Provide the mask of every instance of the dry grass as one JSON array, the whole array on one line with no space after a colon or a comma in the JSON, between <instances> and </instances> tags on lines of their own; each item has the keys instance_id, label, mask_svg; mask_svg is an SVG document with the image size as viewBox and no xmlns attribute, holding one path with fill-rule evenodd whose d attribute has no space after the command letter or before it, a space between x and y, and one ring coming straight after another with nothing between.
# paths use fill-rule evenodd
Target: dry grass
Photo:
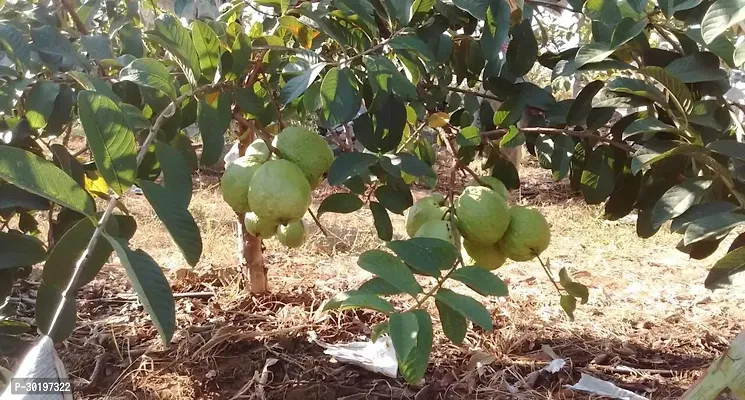
<instances>
[{"instance_id":1,"label":"dry grass","mask_svg":"<svg viewBox=\"0 0 745 400\"><path fill-rule=\"evenodd\" d=\"M272 295L252 296L246 293L236 265L235 215L220 199L215 176L197 176L191 210L202 231L204 255L195 269L187 266L144 198L127 198L127 206L140 224L131 246L146 249L166 270L175 292L212 291L213 298L188 298L177 300L177 333L168 349L158 342L157 333L137 303L120 295L131 291L116 260L105 268L105 274L81 293L80 324L72 338L60 346L60 354L86 397L189 399L193 398L229 399L242 392L248 398L292 399L377 398L557 398L582 397L563 388L585 371L652 398L672 398L680 395L740 330L745 316L745 293L741 290L710 292L702 287L709 265L726 249L703 261L690 260L674 248L680 237L664 232L646 241L636 238L634 223L601 221L601 209L574 198L565 184L553 184L549 173L528 163L523 173L523 188L513 201L540 209L551 223L553 242L545 254L555 272L565 266L575 279L591 287L590 303L578 307L575 321L569 321L558 305L558 296L537 262L511 263L497 271L510 287L510 298L480 298L492 314L497 327L493 335L478 329L469 333L463 346L453 346L437 329L433 356L425 387L410 387L354 367L333 363L309 337L329 342L363 340L380 317L371 312L319 313L322 301L340 291L356 287L370 276L355 265L358 254L382 245L375 232L368 209L351 214L322 216L322 222L332 235L325 238L311 222L311 238L301 249L287 250L272 240L266 241L266 258ZM555 376L537 372L549 360L541 349L548 344L569 366ZM393 216L395 236L404 234L402 216ZM487 359L485 367L472 367L476 358ZM617 365L636 369L635 373L618 372ZM468 290L454 284L454 290Z\"/></svg>"}]
</instances>

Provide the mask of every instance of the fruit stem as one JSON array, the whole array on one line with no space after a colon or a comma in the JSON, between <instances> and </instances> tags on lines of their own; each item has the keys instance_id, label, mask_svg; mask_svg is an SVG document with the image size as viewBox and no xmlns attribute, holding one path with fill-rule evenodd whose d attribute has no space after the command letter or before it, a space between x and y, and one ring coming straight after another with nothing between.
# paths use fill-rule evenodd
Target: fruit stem
<instances>
[{"instance_id":1,"label":"fruit stem","mask_svg":"<svg viewBox=\"0 0 745 400\"><path fill-rule=\"evenodd\" d=\"M418 309L441 288L444 283L457 268L462 262L462 258L459 256L452 268L443 276L439 277L435 286L423 295L424 296L417 300L416 304L408 309L406 312L410 311L414 309Z\"/></svg>"},{"instance_id":2,"label":"fruit stem","mask_svg":"<svg viewBox=\"0 0 745 400\"><path fill-rule=\"evenodd\" d=\"M551 272L548 267L542 260L539 255L534 253L535 256L538 260L544 270L544 271L556 289L559 294L561 295L562 293L561 289L556 282Z\"/></svg>"},{"instance_id":3,"label":"fruit stem","mask_svg":"<svg viewBox=\"0 0 745 400\"><path fill-rule=\"evenodd\" d=\"M318 227L325 237L329 237L330 235L328 231L323 227L320 221L311 208L308 208L308 211L315 223Z\"/></svg>"},{"instance_id":4,"label":"fruit stem","mask_svg":"<svg viewBox=\"0 0 745 400\"><path fill-rule=\"evenodd\" d=\"M480 185L485 186L489 186L484 182L482 181L478 175L471 168L464 164L458 159L457 154L453 148L452 144L443 131L438 131L438 132L448 151L454 159L455 163L455 167L464 171L471 175ZM451 125L449 125L452 129L457 129ZM450 184L454 186L454 181Z\"/></svg>"}]
</instances>

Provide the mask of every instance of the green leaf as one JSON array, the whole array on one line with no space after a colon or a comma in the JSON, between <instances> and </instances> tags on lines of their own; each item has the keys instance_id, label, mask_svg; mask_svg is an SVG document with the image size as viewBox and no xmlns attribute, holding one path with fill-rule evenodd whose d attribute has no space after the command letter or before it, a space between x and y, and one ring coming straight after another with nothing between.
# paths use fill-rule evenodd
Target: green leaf
<instances>
[{"instance_id":1,"label":"green leaf","mask_svg":"<svg viewBox=\"0 0 745 400\"><path fill-rule=\"evenodd\" d=\"M554 148L551 154L551 168L553 172L553 179L558 182L566 177L570 170L572 157L575 149L575 144L571 137L562 135L554 138Z\"/></svg>"},{"instance_id":2,"label":"green leaf","mask_svg":"<svg viewBox=\"0 0 745 400\"><path fill-rule=\"evenodd\" d=\"M507 1L493 1L489 5L486 11L486 16L481 38L480 43L482 52L487 62L484 71L485 77L494 77L498 76L502 67L504 55L503 47L508 38L510 27L510 8Z\"/></svg>"},{"instance_id":3,"label":"green leaf","mask_svg":"<svg viewBox=\"0 0 745 400\"><path fill-rule=\"evenodd\" d=\"M139 184L146 198L153 208L157 216L163 223L189 265L195 266L199 260L202 250L202 242L199 230L192 216L187 209L183 207L183 199L176 199L173 192L167 188L156 184L150 181L140 180Z\"/></svg>"},{"instance_id":4,"label":"green leaf","mask_svg":"<svg viewBox=\"0 0 745 400\"><path fill-rule=\"evenodd\" d=\"M411 349L406 359L399 362L399 370L404 378L408 383L415 384L422 380L426 372L432 348L433 340L433 331L431 318L427 312L419 309L408 312L415 315L418 329L415 339L417 345Z\"/></svg>"},{"instance_id":5,"label":"green leaf","mask_svg":"<svg viewBox=\"0 0 745 400\"><path fill-rule=\"evenodd\" d=\"M673 220L670 227L671 232L684 233L686 228L694 221L703 218L720 214L727 214L735 211L738 207L731 203L723 201L713 201L694 205L684 213Z\"/></svg>"},{"instance_id":6,"label":"green leaf","mask_svg":"<svg viewBox=\"0 0 745 400\"><path fill-rule=\"evenodd\" d=\"M633 210L640 192L642 180L642 174L633 175L629 169L625 169L623 173L619 176L614 189L605 205L604 218L612 221L617 220L631 213Z\"/></svg>"},{"instance_id":7,"label":"green leaf","mask_svg":"<svg viewBox=\"0 0 745 400\"><path fill-rule=\"evenodd\" d=\"M745 144L737 141L737 140L726 139L722 140L718 140L711 143L706 146L709 150L741 161L745 161Z\"/></svg>"},{"instance_id":8,"label":"green leaf","mask_svg":"<svg viewBox=\"0 0 745 400\"><path fill-rule=\"evenodd\" d=\"M403 241L401 240L392 241L386 244L398 257L418 272L426 275L436 277L440 276L440 271L452 268L459 255L457 249L449 242L443 240L431 238L422 238L418 237Z\"/></svg>"},{"instance_id":9,"label":"green leaf","mask_svg":"<svg viewBox=\"0 0 745 400\"><path fill-rule=\"evenodd\" d=\"M94 203L85 191L67 174L52 163L29 152L18 148L0 145L0 178L29 192L45 198L56 203L89 216L95 212Z\"/></svg>"},{"instance_id":10,"label":"green leaf","mask_svg":"<svg viewBox=\"0 0 745 400\"><path fill-rule=\"evenodd\" d=\"M212 82L220 64L221 50L221 46L220 41L213 29L205 23L199 20L192 21L191 31L192 39L196 53L198 57L201 72Z\"/></svg>"},{"instance_id":11,"label":"green leaf","mask_svg":"<svg viewBox=\"0 0 745 400\"><path fill-rule=\"evenodd\" d=\"M192 196L192 188L191 169L186 159L180 151L168 144L156 140L155 145L155 152L163 174L164 187L173 194L173 199L180 207L185 209L189 206Z\"/></svg>"},{"instance_id":12,"label":"green leaf","mask_svg":"<svg viewBox=\"0 0 745 400\"><path fill-rule=\"evenodd\" d=\"M731 285L733 276L740 273L745 272L745 247L741 247L730 252L716 262L709 272L704 283L706 288L712 290L723 288Z\"/></svg>"},{"instance_id":13,"label":"green leaf","mask_svg":"<svg viewBox=\"0 0 745 400\"><path fill-rule=\"evenodd\" d=\"M508 132L500 139L499 144L499 148L512 148L522 146L526 142L525 136L515 125L511 125L508 129Z\"/></svg>"},{"instance_id":14,"label":"green leaf","mask_svg":"<svg viewBox=\"0 0 745 400\"><path fill-rule=\"evenodd\" d=\"M640 69L638 72L655 80L661 84L670 92L672 99L679 110L685 115L692 108L692 96L689 90L681 80L671 74L666 70L660 67L645 67Z\"/></svg>"},{"instance_id":15,"label":"green leaf","mask_svg":"<svg viewBox=\"0 0 745 400\"><path fill-rule=\"evenodd\" d=\"M45 260L47 255L43 245L39 240L31 236L14 233L0 232L0 270L14 268L31 266Z\"/></svg>"},{"instance_id":16,"label":"green leaf","mask_svg":"<svg viewBox=\"0 0 745 400\"><path fill-rule=\"evenodd\" d=\"M655 102L656 102L664 107L667 103L665 94L652 84L642 80L623 77L619 77L610 81L607 87L609 91L625 94L629 94L646 98Z\"/></svg>"},{"instance_id":17,"label":"green leaf","mask_svg":"<svg viewBox=\"0 0 745 400\"><path fill-rule=\"evenodd\" d=\"M700 178L690 178L679 184L674 186L667 191L657 202L652 210L651 221L652 219L652 226L656 229L669 220L678 217L686 211L703 196L705 191L711 184L713 180Z\"/></svg>"},{"instance_id":18,"label":"green leaf","mask_svg":"<svg viewBox=\"0 0 745 400\"><path fill-rule=\"evenodd\" d=\"M633 18L623 18L615 27L612 34L610 44L610 48L617 48L633 39L637 36L642 33L648 22L646 18L636 22Z\"/></svg>"},{"instance_id":19,"label":"green leaf","mask_svg":"<svg viewBox=\"0 0 745 400\"><path fill-rule=\"evenodd\" d=\"M46 25L41 27L31 29L31 36L33 43L35 49L44 63L51 66L56 70L63 69L69 69L76 65L88 68L89 66L83 56L74 49L71 43L56 27L50 25Z\"/></svg>"},{"instance_id":20,"label":"green leaf","mask_svg":"<svg viewBox=\"0 0 745 400\"><path fill-rule=\"evenodd\" d=\"M155 28L147 35L156 41L173 55L189 82L195 87L201 75L200 59L189 32L176 17L170 14L162 14L159 18L155 20Z\"/></svg>"},{"instance_id":21,"label":"green leaf","mask_svg":"<svg viewBox=\"0 0 745 400\"><path fill-rule=\"evenodd\" d=\"M503 156L499 154L492 169L491 176L496 178L503 182L508 189L513 190L520 188L520 181L518 172L514 164Z\"/></svg>"},{"instance_id":22,"label":"green leaf","mask_svg":"<svg viewBox=\"0 0 745 400\"><path fill-rule=\"evenodd\" d=\"M206 96L200 99L197 114L197 124L204 144L200 162L205 165L212 165L218 162L222 154L225 142L225 132L229 128L232 116L230 108L231 104L231 98L230 93L225 92L221 92L210 105Z\"/></svg>"},{"instance_id":23,"label":"green leaf","mask_svg":"<svg viewBox=\"0 0 745 400\"><path fill-rule=\"evenodd\" d=\"M409 269L401 261L391 254L378 250L370 250L360 255L357 264L363 269L376 275L395 287L413 296L422 293L422 289Z\"/></svg>"},{"instance_id":24,"label":"green leaf","mask_svg":"<svg viewBox=\"0 0 745 400\"><path fill-rule=\"evenodd\" d=\"M53 110L55 102L60 90L59 84L50 81L40 80L35 83L32 87L25 102L26 116L32 129L41 129L46 127Z\"/></svg>"},{"instance_id":25,"label":"green leaf","mask_svg":"<svg viewBox=\"0 0 745 400\"><path fill-rule=\"evenodd\" d=\"M288 81L281 91L280 100L284 105L292 102L304 93L316 79L321 72L326 67L327 63L319 63L313 65L301 74Z\"/></svg>"},{"instance_id":26,"label":"green leaf","mask_svg":"<svg viewBox=\"0 0 745 400\"><path fill-rule=\"evenodd\" d=\"M391 60L385 57L373 55L369 55L364 57L364 62L369 81L371 86L376 93L382 91L397 94L403 101L412 101L418 98L415 85L401 73Z\"/></svg>"},{"instance_id":27,"label":"green leaf","mask_svg":"<svg viewBox=\"0 0 745 400\"><path fill-rule=\"evenodd\" d=\"M0 44L3 48L8 56L15 64L17 70L22 71L30 64L31 49L28 43L19 30L9 23L0 23Z\"/></svg>"},{"instance_id":28,"label":"green leaf","mask_svg":"<svg viewBox=\"0 0 745 400\"><path fill-rule=\"evenodd\" d=\"M468 326L465 318L459 313L441 301L436 299L435 304L438 310L443 331L447 338L451 340L455 345L461 345L465 337Z\"/></svg>"},{"instance_id":29,"label":"green leaf","mask_svg":"<svg viewBox=\"0 0 745 400\"><path fill-rule=\"evenodd\" d=\"M356 290L352 290L335 295L325 304L322 310L324 311L333 310L346 310L363 308L370 309L385 313L390 313L394 311L394 307L387 301L373 294L366 292Z\"/></svg>"},{"instance_id":30,"label":"green leaf","mask_svg":"<svg viewBox=\"0 0 745 400\"><path fill-rule=\"evenodd\" d=\"M419 330L418 322L416 316L413 312L406 312L402 313L391 313L389 323L389 332L398 362L401 363L405 361L413 348L417 345L417 338Z\"/></svg>"},{"instance_id":31,"label":"green leaf","mask_svg":"<svg viewBox=\"0 0 745 400\"><path fill-rule=\"evenodd\" d=\"M173 99L177 97L176 89L173 84L174 80L171 76L168 70L160 61L149 58L141 58L133 61L121 70L119 79L123 81L130 81L142 86L149 87L160 91L167 95Z\"/></svg>"},{"instance_id":32,"label":"green leaf","mask_svg":"<svg viewBox=\"0 0 745 400\"><path fill-rule=\"evenodd\" d=\"M406 173L415 177L429 177L436 178L436 175L431 166L417 157L416 155L407 153L397 153L400 162L399 167Z\"/></svg>"},{"instance_id":33,"label":"green leaf","mask_svg":"<svg viewBox=\"0 0 745 400\"><path fill-rule=\"evenodd\" d=\"M581 299L582 304L586 304L589 298L589 290L586 286L573 281L572 280L567 271L566 268L562 268L559 273L559 281L563 288L573 297Z\"/></svg>"},{"instance_id":34,"label":"green leaf","mask_svg":"<svg viewBox=\"0 0 745 400\"><path fill-rule=\"evenodd\" d=\"M604 87L604 82L600 80L597 80L590 83L584 87L570 107L566 120L567 125L581 125L585 123L587 115L588 115L592 108L592 103L594 96Z\"/></svg>"},{"instance_id":35,"label":"green leaf","mask_svg":"<svg viewBox=\"0 0 745 400\"><path fill-rule=\"evenodd\" d=\"M345 214L354 212L360 209L363 205L362 200L356 195L348 193L335 193L325 198L319 207L317 212L319 217L325 213L329 212L336 213L341 213Z\"/></svg>"},{"instance_id":36,"label":"green leaf","mask_svg":"<svg viewBox=\"0 0 745 400\"><path fill-rule=\"evenodd\" d=\"M733 54L733 61L735 65L735 66L740 67L744 64L745 64L745 41L742 41L736 48Z\"/></svg>"},{"instance_id":37,"label":"green leaf","mask_svg":"<svg viewBox=\"0 0 745 400\"><path fill-rule=\"evenodd\" d=\"M645 133L668 132L680 132L676 127L665 123L655 118L644 118L633 121L623 132L622 139L626 140L634 136Z\"/></svg>"},{"instance_id":38,"label":"green leaf","mask_svg":"<svg viewBox=\"0 0 745 400\"><path fill-rule=\"evenodd\" d=\"M719 36L725 32L731 27L745 20L745 0L716 0L708 9L701 22L701 31L703 39L707 44L711 43Z\"/></svg>"},{"instance_id":39,"label":"green leaf","mask_svg":"<svg viewBox=\"0 0 745 400\"><path fill-rule=\"evenodd\" d=\"M402 51L409 51L416 55L424 61L427 62L434 60L434 56L428 46L418 38L414 36L395 36L388 43L392 49Z\"/></svg>"},{"instance_id":40,"label":"green leaf","mask_svg":"<svg viewBox=\"0 0 745 400\"><path fill-rule=\"evenodd\" d=\"M718 237L727 233L733 228L745 223L745 216L740 214L726 213L720 213L695 220L687 226L682 244L687 245L714 237Z\"/></svg>"},{"instance_id":41,"label":"green leaf","mask_svg":"<svg viewBox=\"0 0 745 400\"><path fill-rule=\"evenodd\" d=\"M389 283L383 279L378 277L375 277L361 285L358 290L364 292L376 295L396 295L404 293L404 292Z\"/></svg>"},{"instance_id":42,"label":"green leaf","mask_svg":"<svg viewBox=\"0 0 745 400\"><path fill-rule=\"evenodd\" d=\"M593 150L589 156L581 178L581 189L587 203L590 204L598 204L604 201L613 191L615 184L614 159L613 149L609 146L602 145Z\"/></svg>"},{"instance_id":43,"label":"green leaf","mask_svg":"<svg viewBox=\"0 0 745 400\"><path fill-rule=\"evenodd\" d=\"M583 45L578 51L575 57L573 67L577 69L587 64L600 62L604 60L616 50L607 43L595 42L589 44Z\"/></svg>"},{"instance_id":44,"label":"green leaf","mask_svg":"<svg viewBox=\"0 0 745 400\"><path fill-rule=\"evenodd\" d=\"M144 53L144 46L142 38L142 30L130 22L121 27L117 32L121 45L120 54L127 55L131 55L137 58L143 57Z\"/></svg>"},{"instance_id":45,"label":"green leaf","mask_svg":"<svg viewBox=\"0 0 745 400\"><path fill-rule=\"evenodd\" d=\"M393 234L393 230L392 223L388 214L388 211L379 203L374 201L370 201L369 206L374 219L374 223L378 236L381 240L388 241L392 240Z\"/></svg>"},{"instance_id":46,"label":"green leaf","mask_svg":"<svg viewBox=\"0 0 745 400\"><path fill-rule=\"evenodd\" d=\"M403 214L405 210L412 206L413 200L411 192L407 186L403 186L388 184L379 187L375 189L374 193L380 204L390 211L397 214Z\"/></svg>"},{"instance_id":47,"label":"green leaf","mask_svg":"<svg viewBox=\"0 0 745 400\"><path fill-rule=\"evenodd\" d=\"M665 70L679 79L684 83L710 82L729 78L724 70L719 68L719 58L714 54L707 52L700 52L692 55L676 59L666 66Z\"/></svg>"},{"instance_id":48,"label":"green leaf","mask_svg":"<svg viewBox=\"0 0 745 400\"><path fill-rule=\"evenodd\" d=\"M85 35L80 38L82 46L91 58L97 61L100 61L115 58L111 48L111 44L108 35Z\"/></svg>"},{"instance_id":49,"label":"green leaf","mask_svg":"<svg viewBox=\"0 0 745 400\"><path fill-rule=\"evenodd\" d=\"M467 146L465 147L474 146L478 146L481 142L481 138L479 130L476 126L468 126L460 131L456 136L456 142L461 146Z\"/></svg>"},{"instance_id":50,"label":"green leaf","mask_svg":"<svg viewBox=\"0 0 745 400\"><path fill-rule=\"evenodd\" d=\"M110 98L98 93L89 91L81 91L78 95L78 111L81 124L85 132L86 139L99 171L110 187L118 194L122 194L129 190L133 184L136 177L137 165L137 152L134 134L125 115Z\"/></svg>"},{"instance_id":51,"label":"green leaf","mask_svg":"<svg viewBox=\"0 0 745 400\"><path fill-rule=\"evenodd\" d=\"M380 102L375 105L375 109L361 115L354 120L355 136L365 148L374 152L383 153L391 151L397 148L401 141L406 123L406 107L403 101L390 93L383 93L376 99Z\"/></svg>"},{"instance_id":52,"label":"green leaf","mask_svg":"<svg viewBox=\"0 0 745 400\"><path fill-rule=\"evenodd\" d=\"M375 165L379 161L377 156L370 154L354 152L344 153L337 157L332 164L329 170L327 179L330 185L336 186L341 185L351 178L367 172L371 166Z\"/></svg>"},{"instance_id":53,"label":"green leaf","mask_svg":"<svg viewBox=\"0 0 745 400\"><path fill-rule=\"evenodd\" d=\"M75 296L67 296L64 300L64 304L55 324L54 331L50 332L52 321L60 303L63 301L61 291L42 282L37 291L36 305L35 309L36 313L35 317L36 323L40 332L51 337L55 343L60 343L70 336L75 329L77 317Z\"/></svg>"},{"instance_id":54,"label":"green leaf","mask_svg":"<svg viewBox=\"0 0 745 400\"><path fill-rule=\"evenodd\" d=\"M71 71L67 73L86 90L95 91L108 97L118 104L122 103L122 99L114 92L110 85L100 78L77 71Z\"/></svg>"},{"instance_id":55,"label":"green leaf","mask_svg":"<svg viewBox=\"0 0 745 400\"><path fill-rule=\"evenodd\" d=\"M593 20L598 21L611 26L617 24L621 19L621 13L617 2L613 0L587 0L583 7L583 13Z\"/></svg>"},{"instance_id":56,"label":"green leaf","mask_svg":"<svg viewBox=\"0 0 745 400\"><path fill-rule=\"evenodd\" d=\"M448 289L440 288L436 295L436 299L449 307L463 317L470 320L477 325L489 332L493 332L493 323L490 315L488 311L481 303L470 297L456 293Z\"/></svg>"},{"instance_id":57,"label":"green leaf","mask_svg":"<svg viewBox=\"0 0 745 400\"><path fill-rule=\"evenodd\" d=\"M560 304L562 308L572 321L574 320L574 312L576 309L576 304L577 302L575 297L568 295L561 295L560 300Z\"/></svg>"},{"instance_id":58,"label":"green leaf","mask_svg":"<svg viewBox=\"0 0 745 400\"><path fill-rule=\"evenodd\" d=\"M411 20L413 14L412 5L413 0L397 0L389 3L392 9L391 10L393 15L392 16L400 22L401 26L407 26Z\"/></svg>"},{"instance_id":59,"label":"green leaf","mask_svg":"<svg viewBox=\"0 0 745 400\"><path fill-rule=\"evenodd\" d=\"M457 269L450 277L467 285L467 286L483 296L508 296L508 288L504 281L494 274L479 266L468 266Z\"/></svg>"},{"instance_id":60,"label":"green leaf","mask_svg":"<svg viewBox=\"0 0 745 400\"><path fill-rule=\"evenodd\" d=\"M487 18L487 10L490 5L495 3L489 0L454 0L453 3L458 7L466 11L476 18L483 21Z\"/></svg>"},{"instance_id":61,"label":"green leaf","mask_svg":"<svg viewBox=\"0 0 745 400\"><path fill-rule=\"evenodd\" d=\"M515 76L522 76L528 73L532 68L537 59L538 53L538 45L532 28L530 19L524 19L518 26L513 29L513 38L510 42L506 54L507 66Z\"/></svg>"},{"instance_id":62,"label":"green leaf","mask_svg":"<svg viewBox=\"0 0 745 400\"><path fill-rule=\"evenodd\" d=\"M171 288L161 269L151 256L141 250L131 250L124 239L114 237L108 235L104 235L116 252L135 291L140 302L149 315L160 335L164 345L168 345L175 331L175 304Z\"/></svg>"},{"instance_id":63,"label":"green leaf","mask_svg":"<svg viewBox=\"0 0 745 400\"><path fill-rule=\"evenodd\" d=\"M355 117L359 110L361 102L360 95L353 82L354 79L351 71L347 69L340 70L334 66L325 76L322 82L320 91L322 102L323 123L325 127L332 128L350 121Z\"/></svg>"},{"instance_id":64,"label":"green leaf","mask_svg":"<svg viewBox=\"0 0 745 400\"><path fill-rule=\"evenodd\" d=\"M371 330L370 339L373 343L378 341L379 338L388 333L389 329L389 321L385 321L380 323L373 326Z\"/></svg>"}]
</instances>

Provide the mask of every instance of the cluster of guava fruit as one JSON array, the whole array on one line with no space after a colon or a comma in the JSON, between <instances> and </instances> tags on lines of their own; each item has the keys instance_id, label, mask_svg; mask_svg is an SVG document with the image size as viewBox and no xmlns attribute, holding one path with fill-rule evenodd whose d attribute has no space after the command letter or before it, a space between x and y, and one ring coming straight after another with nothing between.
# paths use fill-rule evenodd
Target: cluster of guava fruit
<instances>
[{"instance_id":1,"label":"cluster of guava fruit","mask_svg":"<svg viewBox=\"0 0 745 400\"><path fill-rule=\"evenodd\" d=\"M460 249L465 267L475 265L489 270L493 270L503 265L507 258L517 261L528 261L541 254L550 244L550 228L544 216L536 210L520 206L510 207L507 203L509 192L501 181L493 177L488 176L470 181L451 207L446 206L446 198L442 194L436 193L418 200L406 212L406 232L411 237L428 237L448 241Z\"/></svg>"},{"instance_id":2,"label":"cluster of guava fruit","mask_svg":"<svg viewBox=\"0 0 745 400\"><path fill-rule=\"evenodd\" d=\"M227 166L221 182L221 190L223 198L237 214L245 214L245 228L251 235L264 239L275 236L279 242L290 248L300 247L306 240L306 231L302 218L311 203L311 192L322 180L334 160L332 149L324 139L312 131L299 127L287 127L274 137L272 144L279 154L273 154L263 140L258 139L249 145L244 155Z\"/></svg>"}]
</instances>

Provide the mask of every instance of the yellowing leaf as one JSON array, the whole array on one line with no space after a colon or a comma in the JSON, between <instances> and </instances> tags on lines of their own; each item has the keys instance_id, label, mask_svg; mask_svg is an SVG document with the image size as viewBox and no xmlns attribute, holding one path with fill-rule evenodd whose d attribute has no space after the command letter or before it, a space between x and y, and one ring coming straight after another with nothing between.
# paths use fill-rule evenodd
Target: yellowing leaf
<instances>
[{"instance_id":1,"label":"yellowing leaf","mask_svg":"<svg viewBox=\"0 0 745 400\"><path fill-rule=\"evenodd\" d=\"M277 135L279 132L280 128L278 124L277 123L273 123L269 125L268 125L265 129L266 132L272 135Z\"/></svg>"},{"instance_id":2,"label":"yellowing leaf","mask_svg":"<svg viewBox=\"0 0 745 400\"><path fill-rule=\"evenodd\" d=\"M99 174L95 173L96 174L85 174L84 178L85 180L85 189L89 192L99 197L108 197L109 188L106 182ZM93 175L92 179L89 175Z\"/></svg>"},{"instance_id":3,"label":"yellowing leaf","mask_svg":"<svg viewBox=\"0 0 745 400\"><path fill-rule=\"evenodd\" d=\"M217 92L207 93L204 97L205 101L209 104L211 105L214 104L220 93L218 90Z\"/></svg>"},{"instance_id":4,"label":"yellowing leaf","mask_svg":"<svg viewBox=\"0 0 745 400\"><path fill-rule=\"evenodd\" d=\"M446 126L449 122L449 115L443 112L439 112L432 115L428 118L428 125L433 128L440 128Z\"/></svg>"}]
</instances>

